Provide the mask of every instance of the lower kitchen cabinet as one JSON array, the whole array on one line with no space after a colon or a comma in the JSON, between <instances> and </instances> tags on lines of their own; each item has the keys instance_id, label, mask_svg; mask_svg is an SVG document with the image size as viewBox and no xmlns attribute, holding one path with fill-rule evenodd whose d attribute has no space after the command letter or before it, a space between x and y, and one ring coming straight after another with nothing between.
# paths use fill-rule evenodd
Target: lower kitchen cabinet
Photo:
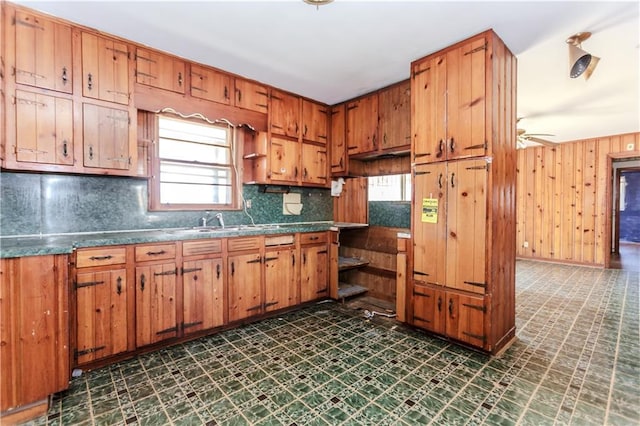
<instances>
[{"instance_id":1,"label":"lower kitchen cabinet","mask_svg":"<svg viewBox=\"0 0 640 426\"><path fill-rule=\"evenodd\" d=\"M487 339L485 332L485 319L486 305L483 296L477 296L426 286L414 284L413 297L413 324L425 329L477 347L483 347Z\"/></svg>"},{"instance_id":2,"label":"lower kitchen cabinet","mask_svg":"<svg viewBox=\"0 0 640 426\"><path fill-rule=\"evenodd\" d=\"M81 365L102 358L128 351L128 321L129 301L127 283L127 273L126 268L94 272L78 273L75 284L76 290L76 326L75 365Z\"/></svg>"},{"instance_id":3,"label":"lower kitchen cabinet","mask_svg":"<svg viewBox=\"0 0 640 426\"><path fill-rule=\"evenodd\" d=\"M265 290L264 307L265 312L272 311L292 306L298 304L299 294L299 286L297 285L296 262L296 252L294 248L289 248L266 251L264 259Z\"/></svg>"},{"instance_id":4,"label":"lower kitchen cabinet","mask_svg":"<svg viewBox=\"0 0 640 426\"><path fill-rule=\"evenodd\" d=\"M67 389L69 379L69 303L67 255L44 255L0 260L0 412L2 424L21 421L21 413L29 412L29 417L46 413L49 395Z\"/></svg>"},{"instance_id":5,"label":"lower kitchen cabinet","mask_svg":"<svg viewBox=\"0 0 640 426\"><path fill-rule=\"evenodd\" d=\"M230 255L228 259L228 316L229 322L241 320L260 313L262 308L261 286L262 266L262 255L258 252L244 254Z\"/></svg>"},{"instance_id":6,"label":"lower kitchen cabinet","mask_svg":"<svg viewBox=\"0 0 640 426\"><path fill-rule=\"evenodd\" d=\"M328 296L328 249L326 243L322 245L302 246L301 251L300 288L302 303L314 300Z\"/></svg>"},{"instance_id":7,"label":"lower kitchen cabinet","mask_svg":"<svg viewBox=\"0 0 640 426\"><path fill-rule=\"evenodd\" d=\"M181 269L183 282L183 315L182 330L185 335L197 331L210 329L224 324L224 271L222 258L208 259L184 261Z\"/></svg>"},{"instance_id":8,"label":"lower kitchen cabinet","mask_svg":"<svg viewBox=\"0 0 640 426\"><path fill-rule=\"evenodd\" d=\"M175 262L163 263L136 267L136 346L140 347L158 342L178 335L178 331L176 314L177 276L178 271Z\"/></svg>"}]
</instances>

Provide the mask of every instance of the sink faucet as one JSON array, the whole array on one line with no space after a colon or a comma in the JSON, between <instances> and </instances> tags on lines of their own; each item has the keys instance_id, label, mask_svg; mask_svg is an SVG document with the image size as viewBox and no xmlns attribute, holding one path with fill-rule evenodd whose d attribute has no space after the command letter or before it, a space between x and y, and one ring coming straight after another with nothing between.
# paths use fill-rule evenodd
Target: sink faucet
<instances>
[{"instance_id":1,"label":"sink faucet","mask_svg":"<svg viewBox=\"0 0 640 426\"><path fill-rule=\"evenodd\" d=\"M200 219L202 228L203 227L207 227L207 225L209 218L210 212L206 210L204 216Z\"/></svg>"},{"instance_id":2,"label":"sink faucet","mask_svg":"<svg viewBox=\"0 0 640 426\"><path fill-rule=\"evenodd\" d=\"M222 228L224 229L225 225L224 226L224 221L222 213L217 213L215 216L218 220L221 227Z\"/></svg>"}]
</instances>

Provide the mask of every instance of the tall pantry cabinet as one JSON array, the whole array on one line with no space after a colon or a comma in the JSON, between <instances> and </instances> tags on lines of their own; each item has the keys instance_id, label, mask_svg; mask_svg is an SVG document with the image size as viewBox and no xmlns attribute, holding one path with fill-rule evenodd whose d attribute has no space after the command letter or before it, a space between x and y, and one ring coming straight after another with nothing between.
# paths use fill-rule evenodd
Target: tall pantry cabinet
<instances>
[{"instance_id":1,"label":"tall pantry cabinet","mask_svg":"<svg viewBox=\"0 0 640 426\"><path fill-rule=\"evenodd\" d=\"M413 325L494 354L510 343L515 335L515 229L516 129L516 59L496 34L489 30L412 63L411 68L413 185L414 197L412 208L412 277L409 281L407 311L407 321Z\"/></svg>"}]
</instances>

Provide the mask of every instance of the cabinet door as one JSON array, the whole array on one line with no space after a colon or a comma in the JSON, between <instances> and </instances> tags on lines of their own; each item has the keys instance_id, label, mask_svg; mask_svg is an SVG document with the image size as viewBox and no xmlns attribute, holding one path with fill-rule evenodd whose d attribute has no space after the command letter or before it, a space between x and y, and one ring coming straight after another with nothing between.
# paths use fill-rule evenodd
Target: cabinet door
<instances>
[{"instance_id":1,"label":"cabinet door","mask_svg":"<svg viewBox=\"0 0 640 426\"><path fill-rule=\"evenodd\" d=\"M268 109L268 94L267 89L265 86L240 78L235 78L235 106L238 107L262 113L267 113Z\"/></svg>"},{"instance_id":2,"label":"cabinet door","mask_svg":"<svg viewBox=\"0 0 640 426\"><path fill-rule=\"evenodd\" d=\"M76 280L76 329L77 333L76 344L76 364L79 365L126 351L128 339L127 308L128 301L125 268L111 271L83 273L78 273Z\"/></svg>"},{"instance_id":3,"label":"cabinet door","mask_svg":"<svg viewBox=\"0 0 640 426\"><path fill-rule=\"evenodd\" d=\"M444 334L446 330L446 306L445 291L431 287L423 286L419 284L414 284L413 293L413 324L424 329L440 334Z\"/></svg>"},{"instance_id":4,"label":"cabinet door","mask_svg":"<svg viewBox=\"0 0 640 426\"><path fill-rule=\"evenodd\" d=\"M180 93L185 93L185 62L177 58L159 53L154 51L138 48L136 52L136 79L137 83L175 92Z\"/></svg>"},{"instance_id":5,"label":"cabinet door","mask_svg":"<svg viewBox=\"0 0 640 426\"><path fill-rule=\"evenodd\" d=\"M300 276L301 294L300 298L302 303L328 296L328 250L326 245L320 246L310 246L301 248L301 265Z\"/></svg>"},{"instance_id":6,"label":"cabinet door","mask_svg":"<svg viewBox=\"0 0 640 426\"><path fill-rule=\"evenodd\" d=\"M485 68L486 40L483 36L447 53L447 131L448 135L447 150L449 159L484 155L486 151L487 136L485 132L486 114L486 73Z\"/></svg>"},{"instance_id":7,"label":"cabinet door","mask_svg":"<svg viewBox=\"0 0 640 426\"><path fill-rule=\"evenodd\" d=\"M183 330L185 334L193 332L213 328L224 324L224 294L223 279L224 275L222 258L193 261L185 261L182 268L183 276Z\"/></svg>"},{"instance_id":8,"label":"cabinet door","mask_svg":"<svg viewBox=\"0 0 640 426\"><path fill-rule=\"evenodd\" d=\"M66 270L68 266L67 256L45 255L10 259L0 259L0 353L0 412L39 401L54 393L67 389L70 375L69 366L69 320L68 287Z\"/></svg>"},{"instance_id":9,"label":"cabinet door","mask_svg":"<svg viewBox=\"0 0 640 426\"><path fill-rule=\"evenodd\" d=\"M195 64L190 65L191 70L190 74L191 78L191 96L224 104L230 104L231 100L232 79L230 75L216 70Z\"/></svg>"},{"instance_id":10,"label":"cabinet door","mask_svg":"<svg viewBox=\"0 0 640 426\"><path fill-rule=\"evenodd\" d=\"M440 56L428 57L412 65L411 86L412 118L411 122L413 139L413 157L416 163L423 163L445 160L446 118L446 73L447 63L445 54Z\"/></svg>"},{"instance_id":11,"label":"cabinet door","mask_svg":"<svg viewBox=\"0 0 640 426\"><path fill-rule=\"evenodd\" d=\"M15 20L16 42L16 55L15 74L17 83L68 93L72 93L72 44L71 27L26 11L16 11Z\"/></svg>"},{"instance_id":12,"label":"cabinet door","mask_svg":"<svg viewBox=\"0 0 640 426\"><path fill-rule=\"evenodd\" d=\"M296 264L296 253L294 249L281 249L283 250L266 251L264 262L265 272L265 300L264 305L266 313L267 312L292 306L298 303L299 291L297 283Z\"/></svg>"},{"instance_id":13,"label":"cabinet door","mask_svg":"<svg viewBox=\"0 0 640 426\"><path fill-rule=\"evenodd\" d=\"M17 90L15 99L16 109L16 143L15 152L17 161L26 162L52 164L73 165L74 161L73 154L73 106L71 100L40 94Z\"/></svg>"},{"instance_id":14,"label":"cabinet door","mask_svg":"<svg viewBox=\"0 0 640 426\"><path fill-rule=\"evenodd\" d=\"M302 182L312 184L326 185L328 181L327 154L326 146L322 146L306 143L302 143Z\"/></svg>"},{"instance_id":15,"label":"cabinet door","mask_svg":"<svg viewBox=\"0 0 640 426\"><path fill-rule=\"evenodd\" d=\"M347 103L346 108L346 137L348 154L351 155L371 152L377 150L378 146L377 136L378 126L378 94L362 98L358 100Z\"/></svg>"},{"instance_id":16,"label":"cabinet door","mask_svg":"<svg viewBox=\"0 0 640 426\"><path fill-rule=\"evenodd\" d=\"M249 254L229 256L228 261L228 312L229 322L233 322L239 320L255 315L260 314L262 310L261 285L262 269L261 256L258 252Z\"/></svg>"},{"instance_id":17,"label":"cabinet door","mask_svg":"<svg viewBox=\"0 0 640 426\"><path fill-rule=\"evenodd\" d=\"M447 287L460 289L477 293L484 294L486 285L485 273L486 227L487 222L486 211L487 172L488 164L483 160L465 160L454 162L448 162L448 173L447 250L446 257L447 261L446 282Z\"/></svg>"},{"instance_id":18,"label":"cabinet door","mask_svg":"<svg viewBox=\"0 0 640 426\"><path fill-rule=\"evenodd\" d=\"M379 133L381 141L381 150L387 150L403 147L408 151L411 143L411 95L410 82L407 82L384 90L379 93Z\"/></svg>"},{"instance_id":19,"label":"cabinet door","mask_svg":"<svg viewBox=\"0 0 640 426\"><path fill-rule=\"evenodd\" d=\"M331 171L332 175L340 175L346 172L347 168L346 132L346 104L342 104L337 106L332 107L331 114Z\"/></svg>"},{"instance_id":20,"label":"cabinet door","mask_svg":"<svg viewBox=\"0 0 640 426\"><path fill-rule=\"evenodd\" d=\"M446 292L447 305L446 334L450 337L477 347L484 348L487 341L484 330L485 307L484 298L464 295L452 292Z\"/></svg>"},{"instance_id":21,"label":"cabinet door","mask_svg":"<svg viewBox=\"0 0 640 426\"><path fill-rule=\"evenodd\" d=\"M302 104L302 134L303 140L308 141L326 144L328 140L328 107L322 104L303 99Z\"/></svg>"},{"instance_id":22,"label":"cabinet door","mask_svg":"<svg viewBox=\"0 0 640 426\"><path fill-rule=\"evenodd\" d=\"M165 339L177 336L176 303L176 285L177 269L174 262L149 266L136 266L136 342L138 347L161 341Z\"/></svg>"},{"instance_id":23,"label":"cabinet door","mask_svg":"<svg viewBox=\"0 0 640 426\"><path fill-rule=\"evenodd\" d=\"M82 33L82 62L83 84L83 96L127 105L129 101L129 53L128 46L124 43L89 33Z\"/></svg>"},{"instance_id":24,"label":"cabinet door","mask_svg":"<svg viewBox=\"0 0 640 426\"><path fill-rule=\"evenodd\" d=\"M446 162L416 166L414 173L413 239L414 243L414 262L413 279L418 282L442 285L446 284L447 246L447 220L448 216L447 201L447 183Z\"/></svg>"},{"instance_id":25,"label":"cabinet door","mask_svg":"<svg viewBox=\"0 0 640 426\"><path fill-rule=\"evenodd\" d=\"M270 157L270 174L271 180L277 182L292 183L294 184L298 182L299 175L300 149L300 145L298 141L275 137L272 137L270 144L271 148L269 153Z\"/></svg>"},{"instance_id":26,"label":"cabinet door","mask_svg":"<svg viewBox=\"0 0 640 426\"><path fill-rule=\"evenodd\" d=\"M299 97L272 89L270 99L270 106L269 113L270 127L272 134L274 134L296 138L299 136L300 130L301 106Z\"/></svg>"},{"instance_id":27,"label":"cabinet door","mask_svg":"<svg viewBox=\"0 0 640 426\"><path fill-rule=\"evenodd\" d=\"M129 115L127 110L117 109L93 105L84 103L83 108L84 166L90 167L128 170L131 165L131 158L129 154Z\"/></svg>"}]
</instances>

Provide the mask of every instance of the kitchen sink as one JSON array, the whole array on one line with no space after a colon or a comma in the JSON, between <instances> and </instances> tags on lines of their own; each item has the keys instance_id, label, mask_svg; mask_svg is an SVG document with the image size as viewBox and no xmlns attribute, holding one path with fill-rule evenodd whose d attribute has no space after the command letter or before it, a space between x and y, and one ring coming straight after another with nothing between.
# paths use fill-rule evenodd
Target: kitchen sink
<instances>
[{"instance_id":1,"label":"kitchen sink","mask_svg":"<svg viewBox=\"0 0 640 426\"><path fill-rule=\"evenodd\" d=\"M272 229L276 229L280 228L280 225L263 224L265 225L248 225L226 226L223 228L218 226L212 227L199 227L176 229L169 231L170 233L189 234L213 233L229 232L245 230L255 230Z\"/></svg>"}]
</instances>

